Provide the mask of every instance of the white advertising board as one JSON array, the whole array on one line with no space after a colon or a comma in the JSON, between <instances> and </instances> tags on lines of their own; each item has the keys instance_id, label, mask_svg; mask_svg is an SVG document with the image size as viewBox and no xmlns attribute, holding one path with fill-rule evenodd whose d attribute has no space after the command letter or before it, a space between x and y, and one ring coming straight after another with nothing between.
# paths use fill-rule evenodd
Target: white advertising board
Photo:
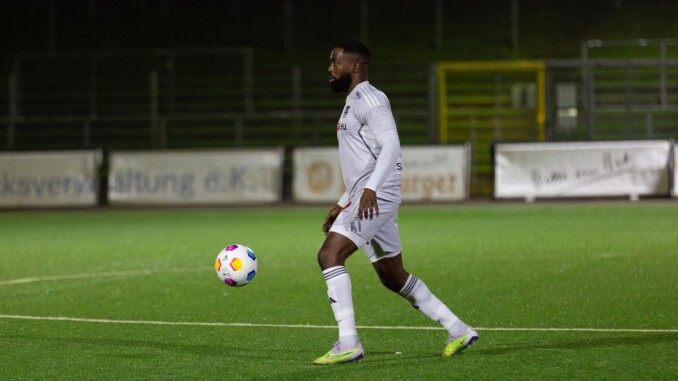
<instances>
[{"instance_id":1,"label":"white advertising board","mask_svg":"<svg viewBox=\"0 0 678 381\"><path fill-rule=\"evenodd\" d=\"M56 151L54 152L24 152L0 153L0 207L20 208L25 207L53 207L76 206L92 206L98 204L98 171L102 161L102 151Z\"/></svg>"},{"instance_id":2,"label":"white advertising board","mask_svg":"<svg viewBox=\"0 0 678 381\"><path fill-rule=\"evenodd\" d=\"M470 150L467 145L462 146L407 146L402 148L403 173L401 180L401 195L403 201L456 201L468 199L469 179Z\"/></svg>"},{"instance_id":3,"label":"white advertising board","mask_svg":"<svg viewBox=\"0 0 678 381\"><path fill-rule=\"evenodd\" d=\"M267 149L212 151L117 152L111 153L108 183L109 203L114 204L222 204L243 203L278 202L282 200L282 178L283 148Z\"/></svg>"},{"instance_id":4,"label":"white advertising board","mask_svg":"<svg viewBox=\"0 0 678 381\"><path fill-rule=\"evenodd\" d=\"M673 148L673 159L672 163L673 169L673 175L672 196L674 197L678 197L678 142L675 142Z\"/></svg>"},{"instance_id":5,"label":"white advertising board","mask_svg":"<svg viewBox=\"0 0 678 381\"><path fill-rule=\"evenodd\" d=\"M497 144L495 150L495 198L577 197L598 196L625 196L636 197L642 195L667 195L669 191L669 155L671 148L670 141L620 141L616 142L592 142Z\"/></svg>"},{"instance_id":6,"label":"white advertising board","mask_svg":"<svg viewBox=\"0 0 678 381\"><path fill-rule=\"evenodd\" d=\"M401 151L403 170L401 181L401 196L403 201L449 201L462 200L468 198L468 179L469 151L467 146L402 146ZM294 168L293 173L293 196L296 201L309 202L337 202L345 190L341 173L338 149L334 147L314 147L312 148L296 148L293 153Z\"/></svg>"},{"instance_id":7,"label":"white advertising board","mask_svg":"<svg viewBox=\"0 0 678 381\"><path fill-rule=\"evenodd\" d=\"M293 197L295 201L312 202L337 202L345 191L340 165L338 148L334 147L305 147L303 148L295 148L293 152Z\"/></svg>"}]
</instances>

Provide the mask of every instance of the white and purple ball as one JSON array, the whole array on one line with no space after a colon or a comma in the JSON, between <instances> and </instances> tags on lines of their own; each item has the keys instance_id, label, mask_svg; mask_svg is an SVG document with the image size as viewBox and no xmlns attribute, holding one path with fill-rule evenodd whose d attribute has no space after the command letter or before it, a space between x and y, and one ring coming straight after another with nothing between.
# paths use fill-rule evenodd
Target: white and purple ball
<instances>
[{"instance_id":1,"label":"white and purple ball","mask_svg":"<svg viewBox=\"0 0 678 381\"><path fill-rule=\"evenodd\" d=\"M258 270L258 263L255 253L249 247L239 244L234 244L228 246L221 251L216 259L215 268L217 275L221 281L230 286L238 287L243 286L251 282L256 275Z\"/></svg>"}]
</instances>

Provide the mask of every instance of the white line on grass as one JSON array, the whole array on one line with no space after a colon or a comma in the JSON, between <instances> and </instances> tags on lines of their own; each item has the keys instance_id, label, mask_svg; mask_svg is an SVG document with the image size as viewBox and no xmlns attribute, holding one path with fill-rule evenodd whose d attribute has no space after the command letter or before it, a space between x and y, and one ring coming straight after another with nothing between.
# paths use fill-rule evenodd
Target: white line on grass
<instances>
[{"instance_id":1,"label":"white line on grass","mask_svg":"<svg viewBox=\"0 0 678 381\"><path fill-rule=\"evenodd\" d=\"M114 277L118 277L139 276L156 274L173 273L204 272L214 271L212 266L204 266L206 267L183 268L159 268L140 270L127 270L103 272L86 273L28 277L4 280L0 280L0 287L11 285L53 281L72 280L93 278ZM292 267L284 264L277 264L279 265L268 266L268 268L278 269Z\"/></svg>"},{"instance_id":2,"label":"white line on grass","mask_svg":"<svg viewBox=\"0 0 678 381\"><path fill-rule=\"evenodd\" d=\"M231 323L223 322L179 322L165 321L98 319L92 318L59 317L39 316L12 315L0 314L0 319L36 320L41 321L60 321L94 323L113 324L150 325L189 326L232 327L258 327L281 328L318 329L337 329L335 325L284 324L240 323L235 322ZM525 331L548 332L601 332L620 333L624 332L631 333L678 333L678 329L617 329L595 328L522 328L518 327L514 328L496 327L476 327L476 329L486 331ZM400 330L443 330L439 327L409 326L358 326L357 329Z\"/></svg>"},{"instance_id":3,"label":"white line on grass","mask_svg":"<svg viewBox=\"0 0 678 381\"><path fill-rule=\"evenodd\" d=\"M0 286L31 283L50 281L55 281L81 279L93 278L112 277L138 276L164 273L203 272L208 271L210 267L202 267L198 268L176 268L137 270L102 272L73 274L48 276L20 278L0 281Z\"/></svg>"}]
</instances>

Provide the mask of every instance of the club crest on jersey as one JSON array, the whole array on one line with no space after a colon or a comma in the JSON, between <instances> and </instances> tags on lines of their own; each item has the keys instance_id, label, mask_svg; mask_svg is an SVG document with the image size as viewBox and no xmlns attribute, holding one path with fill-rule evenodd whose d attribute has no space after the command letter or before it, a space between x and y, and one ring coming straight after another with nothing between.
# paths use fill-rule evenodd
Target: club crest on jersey
<instances>
[{"instance_id":1,"label":"club crest on jersey","mask_svg":"<svg viewBox=\"0 0 678 381\"><path fill-rule=\"evenodd\" d=\"M350 107L348 104L345 108L343 113L342 118L346 117L349 111Z\"/></svg>"}]
</instances>

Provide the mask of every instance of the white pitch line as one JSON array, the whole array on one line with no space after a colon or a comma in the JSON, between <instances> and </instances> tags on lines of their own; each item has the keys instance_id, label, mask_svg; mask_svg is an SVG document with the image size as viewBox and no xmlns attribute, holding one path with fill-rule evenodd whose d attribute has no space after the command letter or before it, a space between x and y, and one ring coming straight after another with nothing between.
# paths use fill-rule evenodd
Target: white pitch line
<instances>
[{"instance_id":1,"label":"white pitch line","mask_svg":"<svg viewBox=\"0 0 678 381\"><path fill-rule=\"evenodd\" d=\"M138 276L162 273L178 273L187 272L208 271L210 267L202 267L200 268L180 268L158 269L137 270L117 271L106 272L88 273L61 275L20 278L0 281L0 286L32 283L48 281L54 281L69 280L93 278L112 277Z\"/></svg>"},{"instance_id":2,"label":"white pitch line","mask_svg":"<svg viewBox=\"0 0 678 381\"><path fill-rule=\"evenodd\" d=\"M186 268L163 268L139 270L127 270L103 272L72 274L45 276L28 277L4 280L0 280L0 287L3 286L32 283L52 281L72 280L93 278L114 277L139 276L156 274L171 273L205 272L214 271L212 266L204 266L206 267ZM280 269L290 267L285 265L275 265L268 268Z\"/></svg>"},{"instance_id":3,"label":"white pitch line","mask_svg":"<svg viewBox=\"0 0 678 381\"><path fill-rule=\"evenodd\" d=\"M89 318L61 317L14 315L0 314L0 319L34 320L43 321L59 321L92 323L115 324L148 325L189 326L232 327L255 327L278 328L321 329L337 329L335 325L286 324L239 323L237 322L230 323L222 322L178 322L166 321L132 320L101 319ZM514 328L498 327L476 327L477 330L488 331L507 331L554 332L597 332L620 333L678 333L678 329L628 329L584 328L522 328L518 327ZM439 327L411 326L357 326L358 329L395 330L443 330Z\"/></svg>"}]
</instances>

